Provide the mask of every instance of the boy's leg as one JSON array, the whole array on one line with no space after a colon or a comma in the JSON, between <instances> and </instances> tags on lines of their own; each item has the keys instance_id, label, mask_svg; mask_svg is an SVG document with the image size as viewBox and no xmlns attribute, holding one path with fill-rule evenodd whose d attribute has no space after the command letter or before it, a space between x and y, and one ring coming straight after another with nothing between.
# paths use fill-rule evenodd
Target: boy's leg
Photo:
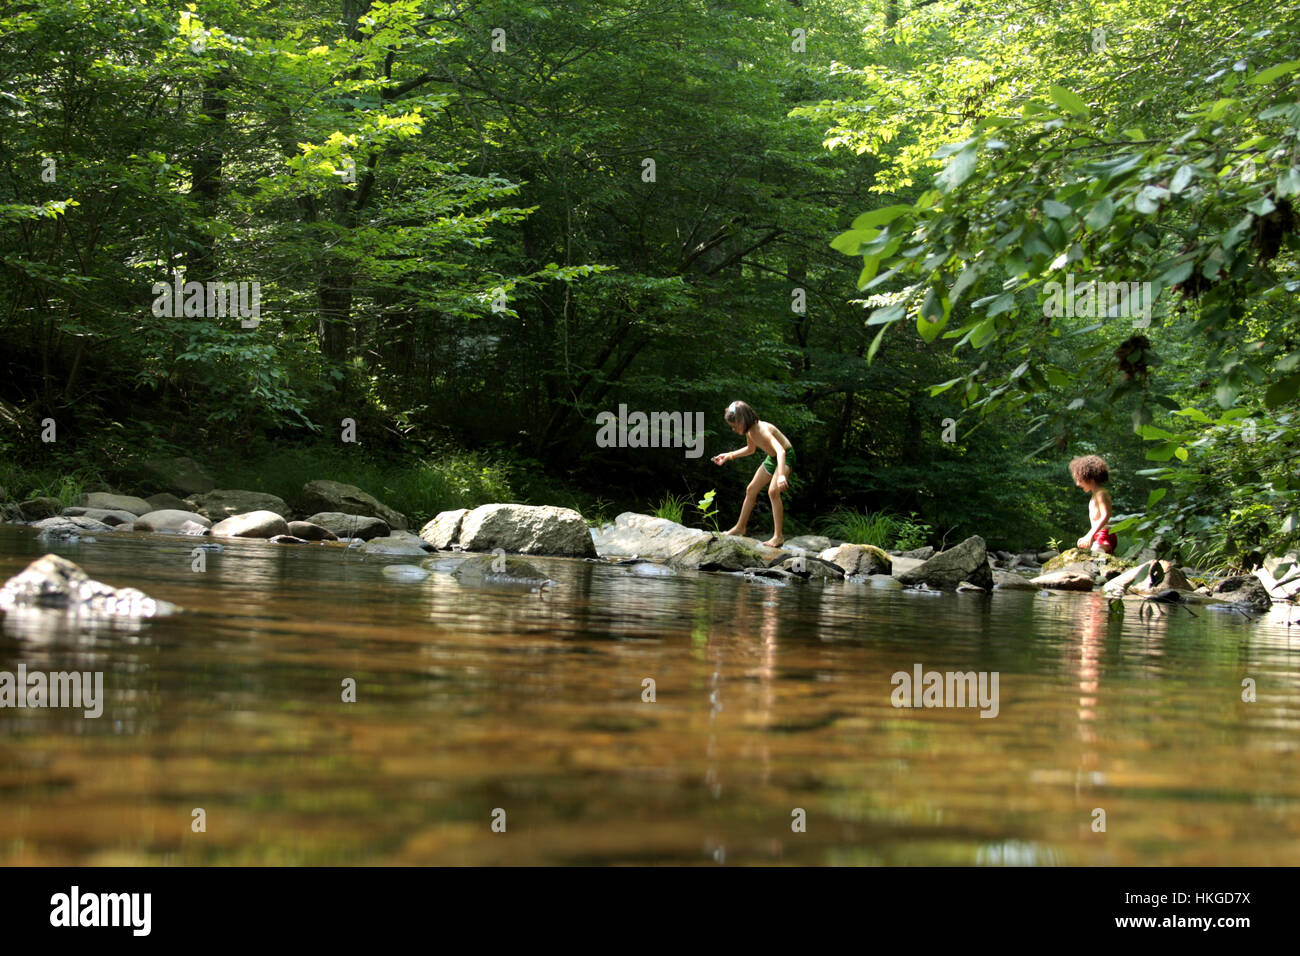
<instances>
[{"instance_id":1,"label":"boy's leg","mask_svg":"<svg viewBox=\"0 0 1300 956\"><path fill-rule=\"evenodd\" d=\"M770 478L768 492L774 519L774 532L771 538L762 543L766 545L777 547L784 543L783 528L783 504L781 496L782 492L778 490L776 476L774 475ZM785 475L788 483L791 471L788 462L786 468L781 473Z\"/></svg>"},{"instance_id":2,"label":"boy's leg","mask_svg":"<svg viewBox=\"0 0 1300 956\"><path fill-rule=\"evenodd\" d=\"M741 513L735 526L723 533L731 535L744 535L760 490L769 480L770 476L763 466L759 465L753 477L746 488L746 494Z\"/></svg>"}]
</instances>

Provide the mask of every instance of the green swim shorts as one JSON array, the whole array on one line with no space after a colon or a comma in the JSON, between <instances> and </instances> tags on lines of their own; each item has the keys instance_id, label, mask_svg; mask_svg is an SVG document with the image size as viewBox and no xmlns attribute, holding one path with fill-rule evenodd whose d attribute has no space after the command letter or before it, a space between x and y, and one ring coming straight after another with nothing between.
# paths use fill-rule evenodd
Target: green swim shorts
<instances>
[{"instance_id":1,"label":"green swim shorts","mask_svg":"<svg viewBox=\"0 0 1300 956\"><path fill-rule=\"evenodd\" d=\"M767 455L763 463L764 469L770 474L775 474L776 460L772 455ZM793 447L786 449L785 459L792 472L795 462L795 455Z\"/></svg>"}]
</instances>

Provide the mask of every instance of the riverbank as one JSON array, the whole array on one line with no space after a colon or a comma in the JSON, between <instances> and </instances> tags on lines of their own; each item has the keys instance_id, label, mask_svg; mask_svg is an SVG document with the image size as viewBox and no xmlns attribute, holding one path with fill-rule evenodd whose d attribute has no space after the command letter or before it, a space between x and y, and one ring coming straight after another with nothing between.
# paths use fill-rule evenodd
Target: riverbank
<instances>
[{"instance_id":1,"label":"riverbank","mask_svg":"<svg viewBox=\"0 0 1300 956\"><path fill-rule=\"evenodd\" d=\"M30 525L46 543L94 541L96 535L146 534L206 538L260 539L279 545L357 547L365 554L422 559L435 552L579 558L645 566L641 573L664 574L688 571L734 574L763 585L844 582L891 589L982 591L1014 589L1056 591L1104 590L1111 597L1135 596L1165 604L1220 604L1250 612L1266 610L1274 600L1291 601L1300 591L1300 566L1293 557L1272 558L1252 574L1211 577L1193 568L1181 568L1150 553L1137 563L1084 551L991 552L976 534L940 552L929 546L895 552L820 535L798 535L773 548L753 538L721 535L649 515L625 511L612 521L592 522L572 508L500 502L442 511L415 529L413 520L357 486L322 478L308 481L294 494L295 506L271 492L211 488L212 482L194 462L178 458L156 468L157 482L170 488L144 498L107 492L83 493L72 506L48 495L0 505L5 521ZM527 581L527 568L485 568L488 583L496 573Z\"/></svg>"}]
</instances>

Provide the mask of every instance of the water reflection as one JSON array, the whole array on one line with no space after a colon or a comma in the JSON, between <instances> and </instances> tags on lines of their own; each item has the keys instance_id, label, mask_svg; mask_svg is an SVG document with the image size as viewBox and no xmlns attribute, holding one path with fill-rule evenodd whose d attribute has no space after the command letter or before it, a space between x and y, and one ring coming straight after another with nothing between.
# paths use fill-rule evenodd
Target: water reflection
<instances>
[{"instance_id":1,"label":"water reflection","mask_svg":"<svg viewBox=\"0 0 1300 956\"><path fill-rule=\"evenodd\" d=\"M187 608L181 616L118 627L25 613L6 617L0 635L0 669L104 670L106 702L98 722L64 711L0 710L0 863L771 863L1040 865L1044 864L1300 863L1298 743L1300 636L1281 609L1252 622L1204 612L1115 616L1101 595L922 595L849 584L779 586L714 575L636 576L621 568L576 561L536 560L558 586L538 594L464 588L443 572L419 583L384 579L384 561L334 547L229 543L195 573L189 541L110 535L60 551L109 584L130 585ZM999 670L1002 708L994 720L960 709L894 709L889 675L916 662L941 670ZM26 529L0 527L0 574L12 575L45 550ZM189 832L190 810L201 805L222 823L203 835ZM508 809L508 834L490 832L492 808ZM1107 809L1108 833L1091 830L1093 808ZM1257 681L1257 701L1241 701L1242 678ZM807 811L807 832L791 830L793 809ZM356 703L342 701L342 681L356 681ZM642 701L644 678L656 680L656 701Z\"/></svg>"}]
</instances>

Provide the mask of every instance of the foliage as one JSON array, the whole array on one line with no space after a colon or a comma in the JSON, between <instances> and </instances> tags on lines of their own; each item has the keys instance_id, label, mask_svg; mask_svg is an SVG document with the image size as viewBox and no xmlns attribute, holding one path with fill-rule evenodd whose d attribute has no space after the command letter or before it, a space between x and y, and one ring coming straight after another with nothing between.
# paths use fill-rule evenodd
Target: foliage
<instances>
[{"instance_id":1,"label":"foliage","mask_svg":"<svg viewBox=\"0 0 1300 956\"><path fill-rule=\"evenodd\" d=\"M689 504L689 499L681 496L666 494L655 508L654 513L656 517L668 520L678 524L682 524L685 507Z\"/></svg>"}]
</instances>

